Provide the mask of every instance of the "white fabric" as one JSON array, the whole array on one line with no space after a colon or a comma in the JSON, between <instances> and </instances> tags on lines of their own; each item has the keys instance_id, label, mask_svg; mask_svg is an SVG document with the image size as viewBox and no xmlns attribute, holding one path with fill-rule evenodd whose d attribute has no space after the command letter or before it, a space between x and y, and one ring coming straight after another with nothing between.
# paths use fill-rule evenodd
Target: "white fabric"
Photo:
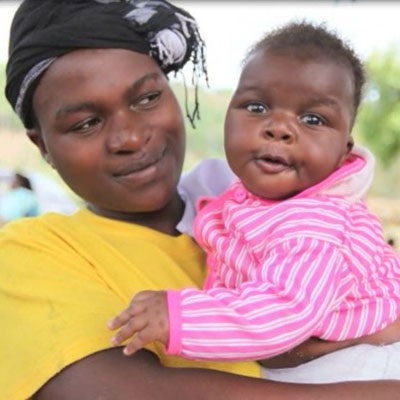
<instances>
[{"instance_id":1,"label":"white fabric","mask_svg":"<svg viewBox=\"0 0 400 400\"><path fill-rule=\"evenodd\" d=\"M182 34L178 30L165 29L158 32L152 40L151 45L152 48L158 48L158 57L162 63L162 67L166 67L172 64L182 62L186 53L187 47L186 41Z\"/></svg>"},{"instance_id":2,"label":"white fabric","mask_svg":"<svg viewBox=\"0 0 400 400\"><path fill-rule=\"evenodd\" d=\"M180 222L178 223L177 228L180 232L188 234L192 236L192 226L196 210L196 204L199 197L206 196L214 197L222 193L232 182L235 177L228 165L226 161L219 159L206 159L198 164L191 170L183 174L178 187L178 191L185 204L184 214Z\"/></svg>"},{"instance_id":3,"label":"white fabric","mask_svg":"<svg viewBox=\"0 0 400 400\"><path fill-rule=\"evenodd\" d=\"M352 153L361 156L366 161L366 165L361 170L354 174L349 175L346 179L340 181L335 185L330 186L326 189L322 190L324 194L343 197L352 202L363 199L369 189L374 177L375 162L375 158L369 150L360 146L354 146Z\"/></svg>"},{"instance_id":4,"label":"white fabric","mask_svg":"<svg viewBox=\"0 0 400 400\"><path fill-rule=\"evenodd\" d=\"M377 346L363 344L351 347L334 352L294 368L278 369L269 369L263 368L263 377L270 380L286 382L301 383L327 383L344 381L388 379L400 379L400 343L398 342L391 345Z\"/></svg>"}]
</instances>

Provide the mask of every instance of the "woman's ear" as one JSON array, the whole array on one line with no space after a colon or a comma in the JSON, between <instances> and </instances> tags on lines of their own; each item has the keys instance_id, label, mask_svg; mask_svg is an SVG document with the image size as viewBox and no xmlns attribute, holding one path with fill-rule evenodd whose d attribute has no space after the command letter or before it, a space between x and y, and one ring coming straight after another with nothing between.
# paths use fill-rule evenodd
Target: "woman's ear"
<instances>
[{"instance_id":1,"label":"woman's ear","mask_svg":"<svg viewBox=\"0 0 400 400\"><path fill-rule=\"evenodd\" d=\"M32 129L28 129L26 132L28 137L34 144L39 150L42 156L50 166L54 168L51 158L48 152L42 137L42 135L39 129L38 128L34 128Z\"/></svg>"}]
</instances>

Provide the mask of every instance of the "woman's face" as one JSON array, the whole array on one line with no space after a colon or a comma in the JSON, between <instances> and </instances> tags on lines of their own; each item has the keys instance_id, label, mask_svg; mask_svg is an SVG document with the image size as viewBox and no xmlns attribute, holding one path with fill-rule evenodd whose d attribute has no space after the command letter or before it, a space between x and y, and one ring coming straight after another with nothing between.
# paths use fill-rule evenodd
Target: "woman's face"
<instances>
[{"instance_id":1,"label":"woman's face","mask_svg":"<svg viewBox=\"0 0 400 400\"><path fill-rule=\"evenodd\" d=\"M85 200L99 215L109 215L116 212L134 213L160 210L168 205L176 193L176 187L182 168L185 145L184 126L181 111L164 75L154 60L145 55L122 49L86 49L68 53L54 62L43 77L34 94L33 105L39 128L30 133L31 138L39 147L46 159L59 173L72 190Z\"/></svg>"}]
</instances>

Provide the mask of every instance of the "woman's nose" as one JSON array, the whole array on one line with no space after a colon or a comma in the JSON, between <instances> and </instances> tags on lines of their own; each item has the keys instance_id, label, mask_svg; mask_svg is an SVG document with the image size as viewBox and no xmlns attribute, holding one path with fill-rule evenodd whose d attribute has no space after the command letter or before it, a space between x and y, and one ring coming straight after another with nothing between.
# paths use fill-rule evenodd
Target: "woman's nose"
<instances>
[{"instance_id":1,"label":"woman's nose","mask_svg":"<svg viewBox=\"0 0 400 400\"><path fill-rule=\"evenodd\" d=\"M108 149L111 153L132 153L141 150L150 138L148 130L133 116L131 112L120 112L115 116L108 135L107 145Z\"/></svg>"}]
</instances>

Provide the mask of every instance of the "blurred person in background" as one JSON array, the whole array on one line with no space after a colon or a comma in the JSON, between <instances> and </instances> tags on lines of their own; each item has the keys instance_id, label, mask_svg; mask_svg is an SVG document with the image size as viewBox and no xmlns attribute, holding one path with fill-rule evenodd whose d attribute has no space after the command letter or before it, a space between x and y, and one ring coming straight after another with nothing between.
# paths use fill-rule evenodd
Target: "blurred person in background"
<instances>
[{"instance_id":1,"label":"blurred person in background","mask_svg":"<svg viewBox=\"0 0 400 400\"><path fill-rule=\"evenodd\" d=\"M39 206L37 198L30 181L27 177L20 173L16 172L10 183L10 188L0 199L0 225L13 220L24 217L33 217L39 215Z\"/></svg>"}]
</instances>

